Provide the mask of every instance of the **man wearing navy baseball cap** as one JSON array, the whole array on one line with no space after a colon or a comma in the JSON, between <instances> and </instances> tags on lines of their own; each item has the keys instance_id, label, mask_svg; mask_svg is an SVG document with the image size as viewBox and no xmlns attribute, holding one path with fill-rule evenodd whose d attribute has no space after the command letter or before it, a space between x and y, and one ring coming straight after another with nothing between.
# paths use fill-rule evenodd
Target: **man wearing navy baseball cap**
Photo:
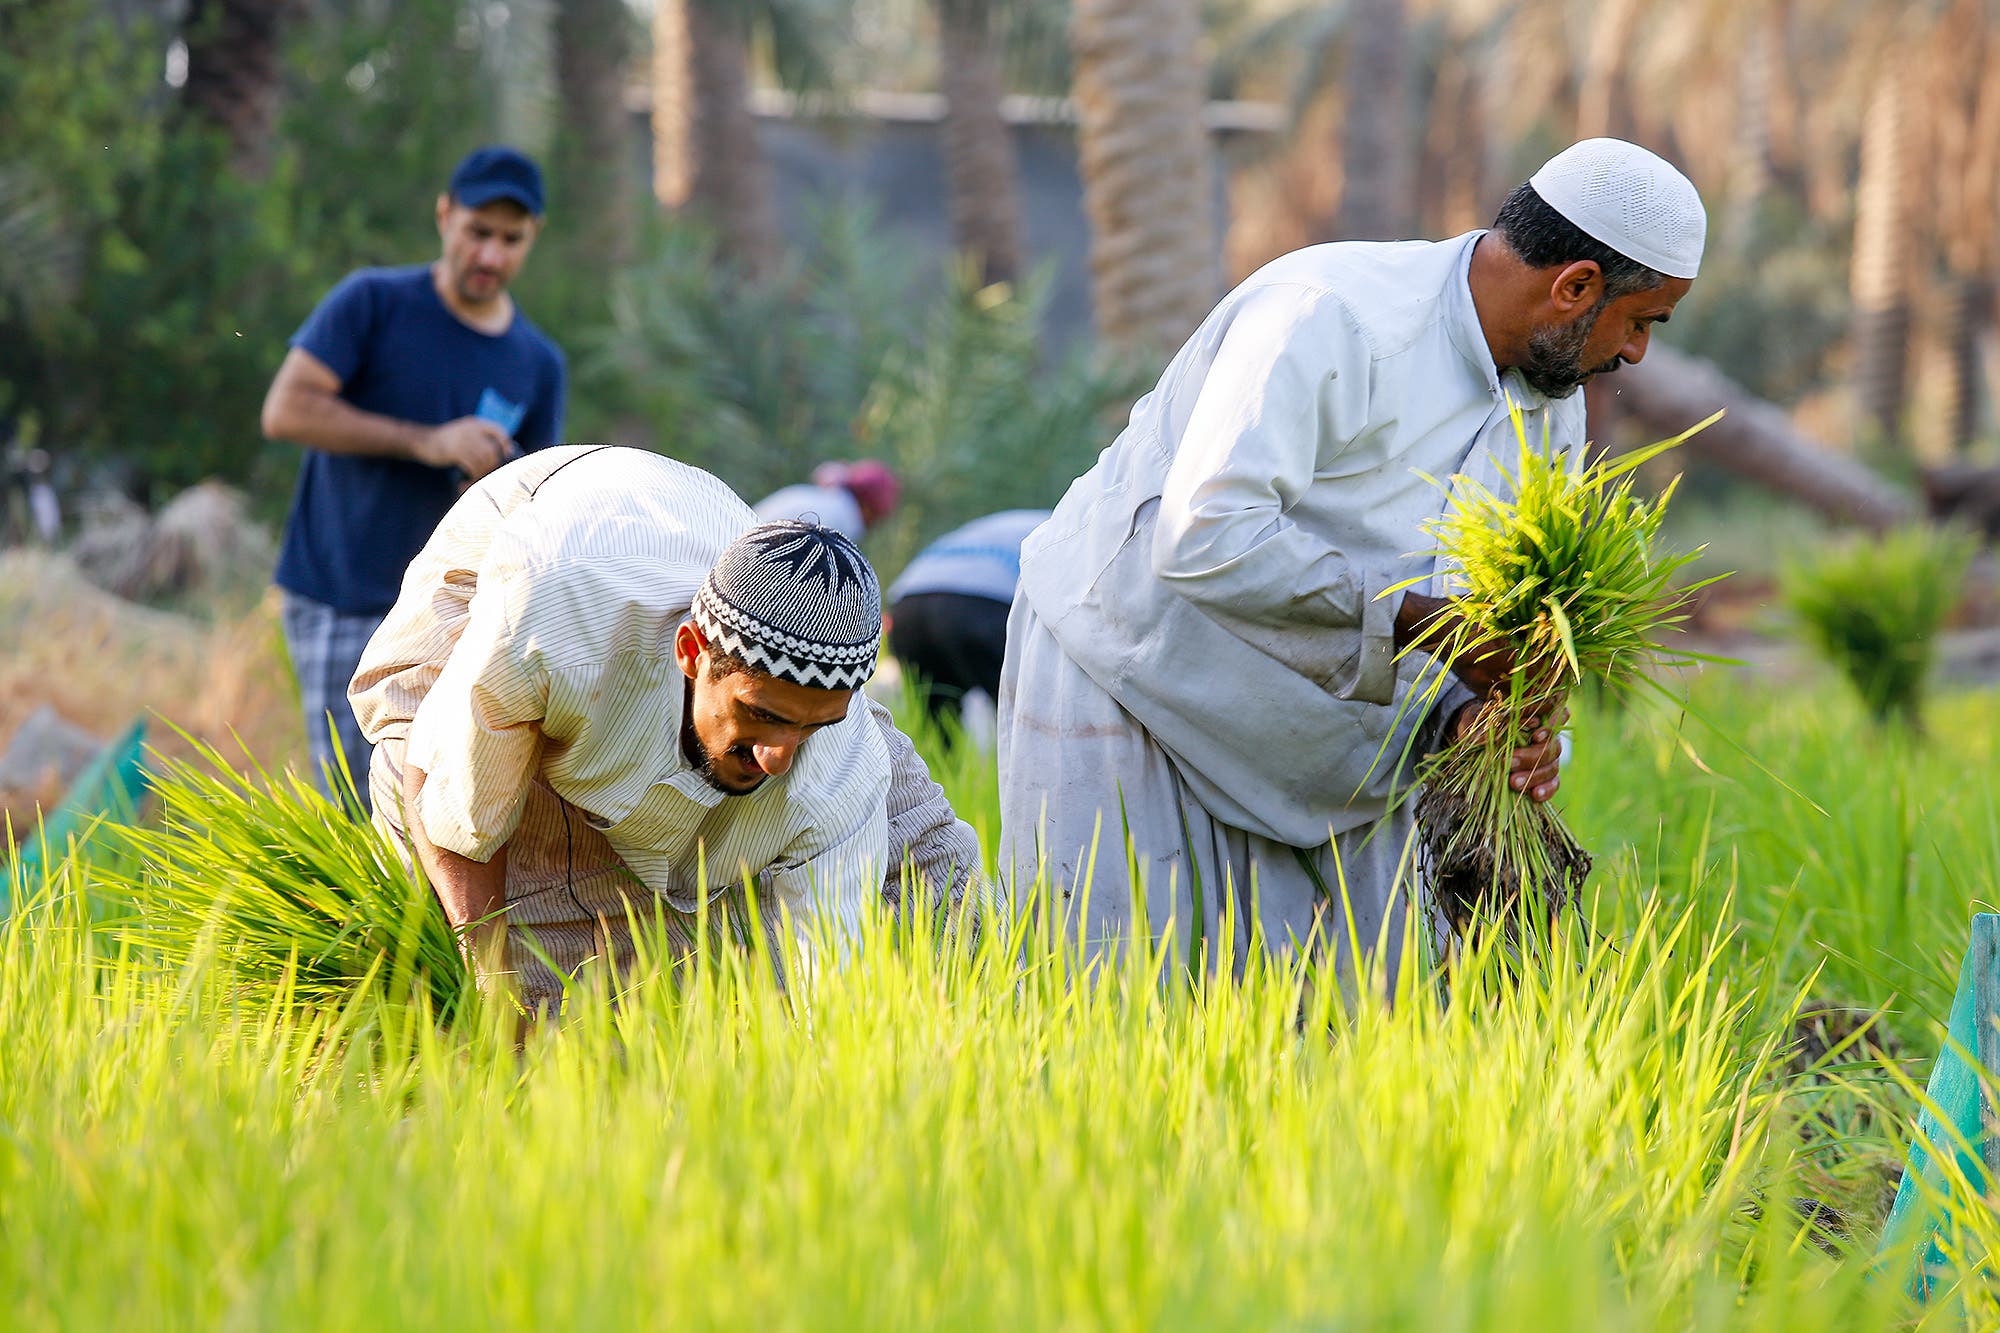
<instances>
[{"instance_id":1,"label":"man wearing navy baseball cap","mask_svg":"<svg viewBox=\"0 0 2000 1333\"><path fill-rule=\"evenodd\" d=\"M519 312L508 291L541 230L545 208L542 174L533 159L508 146L475 149L459 163L435 205L440 257L428 264L357 270L334 287L295 334L262 407L263 434L306 446L275 577L284 594L283 625L301 689L310 752L322 784L332 792L338 764L344 761L366 806L369 747L347 701L347 688L367 641L397 598L404 572L463 488L519 454L560 442L566 391L566 365L557 347Z\"/></svg>"}]
</instances>

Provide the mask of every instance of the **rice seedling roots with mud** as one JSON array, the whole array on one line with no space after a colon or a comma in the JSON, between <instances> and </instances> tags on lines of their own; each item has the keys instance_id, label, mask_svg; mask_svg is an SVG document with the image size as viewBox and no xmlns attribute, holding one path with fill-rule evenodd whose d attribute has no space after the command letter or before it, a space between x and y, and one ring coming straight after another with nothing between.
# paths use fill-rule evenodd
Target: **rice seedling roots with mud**
<instances>
[{"instance_id":1,"label":"rice seedling roots with mud","mask_svg":"<svg viewBox=\"0 0 2000 1333\"><path fill-rule=\"evenodd\" d=\"M1466 734L1430 762L1415 804L1418 865L1439 910L1462 932L1478 917L1510 919L1524 902L1549 921L1577 899L1592 869L1592 858L1549 805L1522 799L1505 784L1507 755L1527 738L1518 734L1517 713L1505 700L1491 699L1479 705ZM1521 710L1546 716L1550 708Z\"/></svg>"},{"instance_id":2,"label":"rice seedling roots with mud","mask_svg":"<svg viewBox=\"0 0 2000 1333\"><path fill-rule=\"evenodd\" d=\"M1418 866L1438 908L1457 932L1465 932L1479 918L1511 918L1523 900L1523 886L1542 899L1545 917L1549 919L1576 902L1593 867L1593 859L1561 821L1542 806L1531 807L1543 815L1535 820L1545 865L1542 871L1527 873L1505 844L1488 840L1472 814L1473 804L1463 793L1433 784L1422 791L1414 808L1418 829Z\"/></svg>"}]
</instances>

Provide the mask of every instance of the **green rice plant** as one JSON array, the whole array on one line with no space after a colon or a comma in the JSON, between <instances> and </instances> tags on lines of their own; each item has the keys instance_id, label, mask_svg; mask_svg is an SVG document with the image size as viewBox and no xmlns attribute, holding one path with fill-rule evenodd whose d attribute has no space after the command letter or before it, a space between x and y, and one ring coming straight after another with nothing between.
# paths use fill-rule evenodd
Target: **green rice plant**
<instances>
[{"instance_id":1,"label":"green rice plant","mask_svg":"<svg viewBox=\"0 0 2000 1333\"><path fill-rule=\"evenodd\" d=\"M1565 817L1588 845L1609 854L1644 857L1662 893L1681 894L1700 875L1725 872L1743 886L1737 908L1747 939L1794 954L1793 971L1821 970L1821 997L1873 1011L1891 1008L1890 1030L1906 1042L1947 1015L1974 905L2000 901L2000 692L1967 690L1932 701L1932 735L1921 745L1896 730L1872 729L1857 696L1807 693L1789 684L1761 685L1745 671L1705 671L1691 683L1688 702L1707 731L1730 737L1729 745L1686 734L1677 700L1654 699L1617 716L1585 710L1575 723L1576 755L1564 778Z\"/></svg>"},{"instance_id":2,"label":"green rice plant","mask_svg":"<svg viewBox=\"0 0 2000 1333\"><path fill-rule=\"evenodd\" d=\"M156 785L161 813L155 825L108 824L101 831L109 853L95 864L95 883L126 906L118 926L127 942L164 967L180 971L207 957L225 966L247 995L289 994L302 1004L345 1005L359 992L424 1000L439 1017L450 1017L466 999L471 980L456 938L426 881L391 848L372 825L354 822L343 801L329 799L296 773L244 775L233 771L218 752L191 739L199 762L161 760ZM933 773L959 794L983 847L992 847L997 833L997 782L990 756L966 745L953 746L928 723L917 696L905 689L895 699L896 710L928 754Z\"/></svg>"},{"instance_id":3,"label":"green rice plant","mask_svg":"<svg viewBox=\"0 0 2000 1333\"><path fill-rule=\"evenodd\" d=\"M1924 701L1939 632L1957 597L1978 543L1971 533L1952 527L1914 526L1877 537L1855 539L1828 546L1807 559L1787 563L1781 576L1784 601L1806 639L1852 686L1874 722L1921 733Z\"/></svg>"},{"instance_id":4,"label":"green rice plant","mask_svg":"<svg viewBox=\"0 0 2000 1333\"><path fill-rule=\"evenodd\" d=\"M1531 722L1553 718L1571 689L1588 680L1619 694L1654 679L1654 673L1695 659L1662 645L1661 634L1681 622L1700 583L1677 583L1683 569L1700 555L1660 550L1659 530L1674 487L1650 503L1635 491L1635 470L1717 419L1649 447L1581 466L1550 449L1546 428L1539 448L1531 444L1518 407L1510 412L1519 449L1513 470L1501 469L1513 492L1505 496L1467 477L1455 478L1446 512L1428 525L1447 592L1443 630L1422 647L1441 663L1505 653L1513 664L1507 687L1479 701L1471 721L1418 768L1418 861L1437 903L1461 926L1479 914L1537 902L1551 914L1571 900L1589 875L1591 859L1551 807L1509 787L1511 756L1531 735ZM1428 708L1443 688L1442 669L1411 696ZM1385 596L1426 580L1427 574L1386 589Z\"/></svg>"},{"instance_id":5,"label":"green rice plant","mask_svg":"<svg viewBox=\"0 0 2000 1333\"><path fill-rule=\"evenodd\" d=\"M1439 974L1405 966L1394 987L1360 985L1331 959L1256 952L1243 972L1187 976L1145 940L1107 964L1020 924L942 949L924 925L871 909L856 946L788 997L744 950L714 950L677 976L657 967L611 998L593 986L517 1050L466 1010L442 1023L372 983L301 1005L288 976L210 935L172 968L88 909L140 878L102 839L55 867L0 933L0 1298L14 1328L612 1327L1648 1329L1979 1328L1994 1327L2000 1284L1968 1262L1966 1289L1919 1312L1871 1260L1946 1005L1972 901L2000 887L1994 796L2000 693L1967 691L1938 702L1935 743L1919 748L1857 728L1859 709L1716 671L1692 685L1706 719L1744 745L1697 754L1662 696L1614 715L1583 710L1566 813L1602 856L1575 926L1549 932L1549 966L1518 970L1494 935L1476 933ZM1888 1015L1908 1060L1892 1066L1857 1041L1808 1078L1788 1054L1806 993ZM240 817L203 807L203 827L261 825L275 841L325 824L327 807L309 788L233 784L213 800L258 803ZM992 776L970 760L938 770L963 815L990 822ZM1952 1197L1962 1253L2000 1243L1992 1209L1968 1189Z\"/></svg>"},{"instance_id":6,"label":"green rice plant","mask_svg":"<svg viewBox=\"0 0 2000 1333\"><path fill-rule=\"evenodd\" d=\"M1184 976L1144 939L1110 965L1087 966L1073 944L999 931L965 952L905 947L926 934L871 909L856 947L790 997L728 949L676 981L644 979L609 1001L590 991L519 1050L359 991L342 1007L261 1003L220 955L165 974L49 903L0 932L1 1123L0 1284L18 1327L571 1327L1587 1329L1808 1327L1895 1317L1903 1297L1822 1248L1795 1206L1804 1146L1785 1085L1772 1075L1797 986L1732 959L1727 922L1696 908L1617 912L1619 944L1568 931L1544 975L1515 977L1490 938L1453 958L1443 1005L1419 968L1356 988L1331 957L1257 951L1243 975Z\"/></svg>"},{"instance_id":7,"label":"green rice plant","mask_svg":"<svg viewBox=\"0 0 2000 1333\"><path fill-rule=\"evenodd\" d=\"M355 822L343 806L294 773L248 777L231 770L214 749L198 746L198 761L163 761L155 787L162 811L156 824L107 831L122 854L102 867L100 885L126 898L131 910L119 924L121 936L142 954L175 971L212 958L252 995L289 994L302 1004L349 1004L357 992L427 1004L438 1016L450 1016L466 998L471 982L455 936L427 882L402 860L373 826Z\"/></svg>"}]
</instances>

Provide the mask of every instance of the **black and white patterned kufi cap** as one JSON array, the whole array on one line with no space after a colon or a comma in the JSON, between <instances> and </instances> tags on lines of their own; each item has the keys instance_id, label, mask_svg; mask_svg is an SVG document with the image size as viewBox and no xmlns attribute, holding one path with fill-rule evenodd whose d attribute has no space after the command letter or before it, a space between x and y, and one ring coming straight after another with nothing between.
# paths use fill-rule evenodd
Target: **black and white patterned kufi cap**
<instances>
[{"instance_id":1,"label":"black and white patterned kufi cap","mask_svg":"<svg viewBox=\"0 0 2000 1333\"><path fill-rule=\"evenodd\" d=\"M784 521L756 525L726 549L708 575L693 601L692 618L710 645L771 676L813 688L854 689L873 674L881 632L882 608L879 580L868 561L850 540L833 529L806 522Z\"/></svg>"}]
</instances>

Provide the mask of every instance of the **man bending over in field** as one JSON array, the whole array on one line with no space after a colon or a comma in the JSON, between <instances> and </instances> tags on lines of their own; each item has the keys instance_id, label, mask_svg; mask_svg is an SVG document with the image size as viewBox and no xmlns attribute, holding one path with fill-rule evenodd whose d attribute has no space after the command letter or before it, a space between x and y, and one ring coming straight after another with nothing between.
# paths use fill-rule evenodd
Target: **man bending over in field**
<instances>
[{"instance_id":1,"label":"man bending over in field","mask_svg":"<svg viewBox=\"0 0 2000 1333\"><path fill-rule=\"evenodd\" d=\"M1503 204L1494 228L1435 243L1346 242L1313 246L1272 261L1228 295L1183 347L1117 439L1024 544L1000 692L1001 867L1026 881L1043 869L1092 946L1113 946L1139 930L1215 951L1233 927L1231 965L1247 960L1255 927L1271 946L1314 940L1344 949L1348 908L1363 946L1384 935L1391 970L1404 933L1411 804L1391 799L1415 777L1414 762L1475 716L1474 699L1506 687L1511 663L1482 649L1447 663L1455 676L1430 707L1408 706L1426 648L1439 642L1445 581L1428 557L1426 527L1449 503L1433 479L1465 475L1498 489L1517 408L1531 437L1568 450L1584 440L1583 384L1644 358L1654 324L1665 323L1697 274L1707 223L1696 188L1672 165L1633 144L1597 138L1559 153ZM1558 786L1557 716L1515 753L1510 784L1524 799L1547 800ZM1127 833L1140 884L1125 874Z\"/></svg>"},{"instance_id":2,"label":"man bending over in field","mask_svg":"<svg viewBox=\"0 0 2000 1333\"><path fill-rule=\"evenodd\" d=\"M529 1009L559 1007L564 977L596 957L622 971L634 958L628 918L661 921L675 953L691 951L702 899L740 931L748 922L747 876L767 932L788 912L797 928L819 914L851 930L871 892L900 899L905 855L938 894L962 890L978 848L909 744L858 688L873 673L881 630L880 589L868 561L838 532L801 522L753 525L752 512L717 478L652 453L608 446L561 446L503 466L460 499L410 568L395 606L366 649L349 694L374 753L370 774L376 821L418 857L484 979L511 976Z\"/></svg>"}]
</instances>

